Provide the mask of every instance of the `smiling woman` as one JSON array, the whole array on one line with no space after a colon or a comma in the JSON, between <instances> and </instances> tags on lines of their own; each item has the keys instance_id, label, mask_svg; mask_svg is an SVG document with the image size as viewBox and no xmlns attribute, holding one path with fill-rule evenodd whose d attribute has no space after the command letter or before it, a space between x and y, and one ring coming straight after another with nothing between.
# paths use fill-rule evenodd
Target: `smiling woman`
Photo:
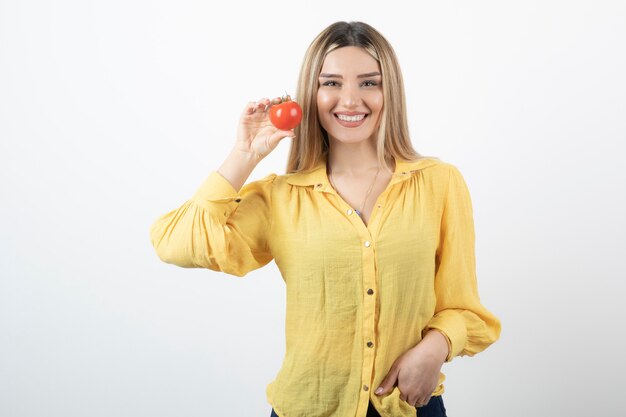
<instances>
[{"instance_id":1,"label":"smiling woman","mask_svg":"<svg viewBox=\"0 0 626 417\"><path fill-rule=\"evenodd\" d=\"M373 141L378 129L380 115L383 105L383 94L379 64L372 56L359 47L352 46L335 49L327 54L319 77L320 83L317 94L317 102L319 121L332 141L344 141L349 143L363 139ZM339 126L350 128L362 128L360 129L344 129ZM361 73L364 70L368 72Z\"/></svg>"},{"instance_id":2,"label":"smiling woman","mask_svg":"<svg viewBox=\"0 0 626 417\"><path fill-rule=\"evenodd\" d=\"M241 116L235 147L219 170L213 171L188 202L156 219L151 229L151 240L161 260L184 267L201 267L242 277L274 260L286 285L286 354L281 368L265 391L274 417L414 417L445 417L442 364L462 355L476 355L500 338L500 321L480 303L475 272L473 211L469 190L458 168L435 157L423 157L413 149L408 131L402 77L394 50L380 33L363 22L337 22L324 29L310 44L301 67L296 96L302 108L302 122L293 130L280 130L270 123L267 111L280 102L266 98L247 104ZM261 150L266 156L284 137L293 137L285 175L270 174L260 180L243 185L259 160L252 155Z\"/></svg>"}]
</instances>

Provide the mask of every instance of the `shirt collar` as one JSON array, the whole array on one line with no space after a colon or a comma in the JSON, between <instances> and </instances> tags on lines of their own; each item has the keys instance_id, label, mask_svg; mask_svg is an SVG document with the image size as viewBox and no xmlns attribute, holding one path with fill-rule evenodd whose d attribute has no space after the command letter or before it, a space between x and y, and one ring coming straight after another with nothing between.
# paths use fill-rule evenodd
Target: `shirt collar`
<instances>
[{"instance_id":1,"label":"shirt collar","mask_svg":"<svg viewBox=\"0 0 626 417\"><path fill-rule=\"evenodd\" d=\"M329 191L332 189L326 171L326 160L322 159L315 167L308 171L304 172L299 172L286 174L287 176L286 181L290 184L300 186L314 186L315 190L320 191ZM412 173L418 170L440 163L440 159L433 157L425 157L413 162L400 160L396 160L396 166L389 185L392 185L410 178Z\"/></svg>"}]
</instances>

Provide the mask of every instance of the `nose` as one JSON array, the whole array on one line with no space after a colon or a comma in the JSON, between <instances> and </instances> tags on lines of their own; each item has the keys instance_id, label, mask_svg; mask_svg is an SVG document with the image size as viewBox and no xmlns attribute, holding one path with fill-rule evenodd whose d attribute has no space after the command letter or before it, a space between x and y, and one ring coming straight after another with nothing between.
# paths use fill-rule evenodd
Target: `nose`
<instances>
[{"instance_id":1,"label":"nose","mask_svg":"<svg viewBox=\"0 0 626 417\"><path fill-rule=\"evenodd\" d=\"M353 85L350 83L346 83L342 89L341 94L341 99L342 105L346 108L355 108L359 106L361 100L360 93L358 87Z\"/></svg>"}]
</instances>

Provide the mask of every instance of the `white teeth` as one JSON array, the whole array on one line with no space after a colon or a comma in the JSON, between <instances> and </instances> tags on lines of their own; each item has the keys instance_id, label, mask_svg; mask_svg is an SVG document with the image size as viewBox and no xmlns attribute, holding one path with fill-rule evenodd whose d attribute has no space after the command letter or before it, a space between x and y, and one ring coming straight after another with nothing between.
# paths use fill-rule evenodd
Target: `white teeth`
<instances>
[{"instance_id":1,"label":"white teeth","mask_svg":"<svg viewBox=\"0 0 626 417\"><path fill-rule=\"evenodd\" d=\"M337 117L341 120L350 122L354 122L362 120L365 116L364 114L361 115L349 116L338 114L337 113Z\"/></svg>"}]
</instances>

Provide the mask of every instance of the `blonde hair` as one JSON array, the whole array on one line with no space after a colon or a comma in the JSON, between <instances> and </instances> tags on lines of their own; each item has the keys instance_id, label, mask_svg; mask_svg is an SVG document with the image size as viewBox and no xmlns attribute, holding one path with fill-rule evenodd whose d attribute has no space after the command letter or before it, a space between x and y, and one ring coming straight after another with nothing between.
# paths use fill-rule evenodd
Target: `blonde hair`
<instances>
[{"instance_id":1,"label":"blonde hair","mask_svg":"<svg viewBox=\"0 0 626 417\"><path fill-rule=\"evenodd\" d=\"M365 23L356 21L352 22L339 21L330 25L317 36L308 47L301 66L295 98L303 110L302 122L295 129L296 138L292 140L287 163L287 173L306 171L314 167L323 159L327 158L329 147L329 140L318 119L317 102L318 78L326 55L335 49L347 46L361 47L380 64L382 78L383 104L377 136L377 153L380 166L389 171L388 163L391 158L409 161L423 158L412 146L409 134L406 113L406 102L402 75L395 52L387 40L377 30Z\"/></svg>"}]
</instances>

